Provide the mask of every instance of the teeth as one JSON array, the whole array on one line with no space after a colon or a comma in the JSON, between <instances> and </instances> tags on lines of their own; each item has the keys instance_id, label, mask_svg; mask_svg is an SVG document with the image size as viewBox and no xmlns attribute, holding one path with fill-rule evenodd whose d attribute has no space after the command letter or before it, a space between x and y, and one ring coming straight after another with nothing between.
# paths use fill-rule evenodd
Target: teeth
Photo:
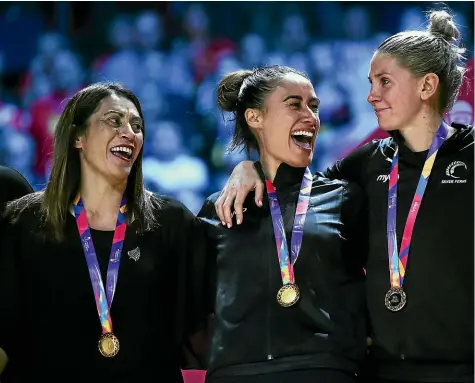
<instances>
[{"instance_id":1,"label":"teeth","mask_svg":"<svg viewBox=\"0 0 475 383\"><path fill-rule=\"evenodd\" d=\"M292 133L292 136L302 136L313 137L313 132L305 131L297 131Z\"/></svg>"},{"instance_id":2,"label":"teeth","mask_svg":"<svg viewBox=\"0 0 475 383\"><path fill-rule=\"evenodd\" d=\"M130 148L121 146L119 147L115 147L110 150L113 152L124 152L130 155L132 154L132 150Z\"/></svg>"}]
</instances>

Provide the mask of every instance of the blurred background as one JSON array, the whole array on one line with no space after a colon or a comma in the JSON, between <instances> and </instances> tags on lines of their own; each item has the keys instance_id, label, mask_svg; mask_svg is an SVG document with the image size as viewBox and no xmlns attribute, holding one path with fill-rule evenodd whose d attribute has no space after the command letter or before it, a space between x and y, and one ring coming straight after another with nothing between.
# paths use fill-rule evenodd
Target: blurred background
<instances>
[{"instance_id":1,"label":"blurred background","mask_svg":"<svg viewBox=\"0 0 475 383\"><path fill-rule=\"evenodd\" d=\"M425 11L440 8L440 3L418 2L166 2L2 2L0 7L0 164L17 168L38 190L44 186L49 174L52 145L51 136L66 99L84 85L97 81L120 81L138 95L144 110L147 134L144 150L144 175L147 188L176 197L196 213L207 196L221 188L234 165L246 157L244 153L226 153L233 126L218 110L215 99L215 86L225 72L268 64L284 64L308 72L321 102L320 118L322 123L312 170L321 170L346 154L375 130L377 123L371 107L365 100L370 87L367 79L368 65L374 50L385 37L402 30L426 28ZM462 32L469 59L473 58L474 1L448 3ZM473 123L473 109L458 111L464 122Z\"/></svg>"}]
</instances>

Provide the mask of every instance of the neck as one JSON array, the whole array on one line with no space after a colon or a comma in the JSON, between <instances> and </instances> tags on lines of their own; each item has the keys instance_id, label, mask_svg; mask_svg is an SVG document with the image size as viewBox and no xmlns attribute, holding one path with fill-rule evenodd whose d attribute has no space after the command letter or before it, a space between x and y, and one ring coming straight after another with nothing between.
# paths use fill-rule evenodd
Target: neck
<instances>
[{"instance_id":1,"label":"neck","mask_svg":"<svg viewBox=\"0 0 475 383\"><path fill-rule=\"evenodd\" d=\"M79 191L81 195L88 218L106 216L110 215L117 216L118 211L124 193L125 193L127 182L112 184L99 176L89 177L83 172Z\"/></svg>"},{"instance_id":2,"label":"neck","mask_svg":"<svg viewBox=\"0 0 475 383\"><path fill-rule=\"evenodd\" d=\"M267 179L269 179L273 183L278 169L282 162L268 156L261 156L260 161L262 165L262 168L265 174Z\"/></svg>"},{"instance_id":3,"label":"neck","mask_svg":"<svg viewBox=\"0 0 475 383\"><path fill-rule=\"evenodd\" d=\"M405 145L410 148L414 152L420 152L428 150L430 147L434 137L442 122L442 117L438 115L434 115L430 116L426 116L420 117L411 124L405 126L405 127L399 130L405 142Z\"/></svg>"}]
</instances>

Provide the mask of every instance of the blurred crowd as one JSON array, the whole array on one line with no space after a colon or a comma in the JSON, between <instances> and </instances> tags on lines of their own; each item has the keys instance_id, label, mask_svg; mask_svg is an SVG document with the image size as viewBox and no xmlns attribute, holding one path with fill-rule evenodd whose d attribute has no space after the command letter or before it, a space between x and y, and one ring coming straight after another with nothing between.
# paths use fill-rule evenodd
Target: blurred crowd
<instances>
[{"instance_id":1,"label":"blurred crowd","mask_svg":"<svg viewBox=\"0 0 475 383\"><path fill-rule=\"evenodd\" d=\"M245 157L245 153L228 153L227 148L233 129L232 117L218 112L215 97L215 87L220 77L229 71L269 64L284 64L308 72L321 102L320 117L322 125L312 170L322 169L344 155L375 129L376 119L366 99L369 88L367 77L368 65L374 50L384 38L400 30L426 28L424 11L438 6L430 3L398 2L308 2L206 2L202 3L164 2L159 8L150 8L151 2L121 7L114 3L90 4L85 18L92 24L87 33L73 33L64 18L70 18L71 9L63 3L55 8L56 22L44 23L45 14L22 8L24 3L6 2L0 9L0 69L0 163L15 167L39 190L48 178L55 125L67 98L86 84L97 81L119 81L134 91L142 103L146 124L144 159L144 178L148 189L177 197L196 213L206 196L220 189L234 165ZM469 58L473 55L473 2L450 2L462 31Z\"/></svg>"}]
</instances>

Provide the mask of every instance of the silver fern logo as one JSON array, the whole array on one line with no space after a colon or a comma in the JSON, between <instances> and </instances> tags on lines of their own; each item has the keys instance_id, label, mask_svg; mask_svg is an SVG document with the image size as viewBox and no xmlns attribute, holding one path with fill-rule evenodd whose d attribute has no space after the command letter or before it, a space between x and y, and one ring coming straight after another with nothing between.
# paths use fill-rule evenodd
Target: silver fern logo
<instances>
[{"instance_id":1,"label":"silver fern logo","mask_svg":"<svg viewBox=\"0 0 475 383\"><path fill-rule=\"evenodd\" d=\"M129 258L135 261L138 261L140 257L140 250L138 246L137 248L136 248L132 250L128 251L128 254Z\"/></svg>"},{"instance_id":2,"label":"silver fern logo","mask_svg":"<svg viewBox=\"0 0 475 383\"><path fill-rule=\"evenodd\" d=\"M446 184L453 183L467 183L467 179L461 179L468 169L466 164L464 162L460 161L452 161L454 162L450 163L446 169L446 176L450 178L451 179L446 179L441 181L441 183ZM461 169L459 168L462 168L466 171L460 170Z\"/></svg>"},{"instance_id":3,"label":"silver fern logo","mask_svg":"<svg viewBox=\"0 0 475 383\"><path fill-rule=\"evenodd\" d=\"M458 161L454 161L447 167L446 171L446 175L455 179L459 179L460 177L454 174L456 169L461 166L462 167L466 170L467 168L466 164L464 162Z\"/></svg>"}]
</instances>

